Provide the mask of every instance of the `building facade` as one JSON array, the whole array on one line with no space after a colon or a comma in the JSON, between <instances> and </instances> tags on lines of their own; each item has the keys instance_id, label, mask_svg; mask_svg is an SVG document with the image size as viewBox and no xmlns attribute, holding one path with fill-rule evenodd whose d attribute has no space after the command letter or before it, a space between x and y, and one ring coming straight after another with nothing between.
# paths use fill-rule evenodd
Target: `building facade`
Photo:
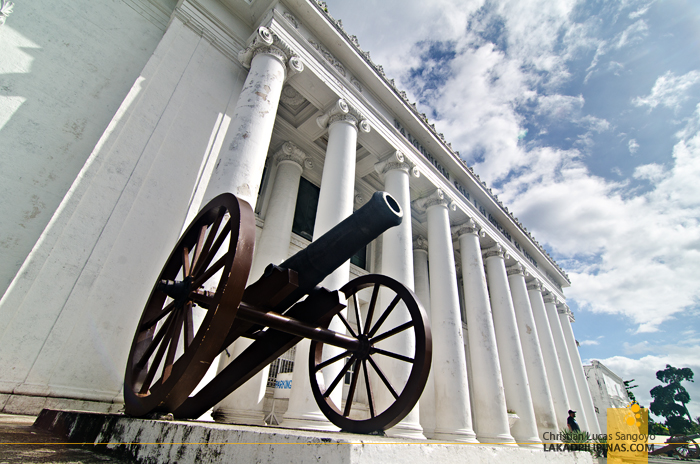
<instances>
[{"instance_id":1,"label":"building facade","mask_svg":"<svg viewBox=\"0 0 700 464\"><path fill-rule=\"evenodd\" d=\"M407 97L320 3L314 0L124 0L96 6L91 2L73 2L65 8L44 1L18 4L0 27L0 76L5 82L0 102L4 201L1 246L10 258L3 263L0 308L0 407L7 412L36 412L45 406L115 411L121 409L123 372L133 333L155 279L183 229L209 199L228 191L252 204L257 220L256 252L249 282L256 280L270 262L278 264L351 214L377 191L389 191L405 213L405 219L328 277L322 285L337 290L353 276L383 273L413 288L430 315L434 343L431 375L418 407L389 433L414 438L537 445L547 433L564 428L568 409L576 409L582 429L600 432L571 324L574 320L563 293L569 278ZM272 376L293 366L293 387L281 425L331 430L311 397L307 370L308 341L302 341L285 361L274 365ZM264 398L270 374L265 370L217 406L213 416L227 422L261 423L266 415ZM221 355L220 369L248 345L238 341Z\"/></svg>"},{"instance_id":2,"label":"building facade","mask_svg":"<svg viewBox=\"0 0 700 464\"><path fill-rule=\"evenodd\" d=\"M628 393L623 380L603 364L596 360L592 360L590 365L583 365L584 369L595 408L596 417L601 430L605 431L607 427L607 408L628 408L631 403Z\"/></svg>"}]
</instances>

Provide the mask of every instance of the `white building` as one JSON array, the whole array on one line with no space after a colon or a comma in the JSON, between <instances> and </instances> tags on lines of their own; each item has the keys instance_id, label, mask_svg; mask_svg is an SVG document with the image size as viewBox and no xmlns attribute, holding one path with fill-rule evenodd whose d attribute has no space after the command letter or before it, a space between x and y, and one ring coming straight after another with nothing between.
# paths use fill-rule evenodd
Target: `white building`
<instances>
[{"instance_id":1,"label":"white building","mask_svg":"<svg viewBox=\"0 0 700 464\"><path fill-rule=\"evenodd\" d=\"M537 443L544 433L564 428L568 409L577 409L581 428L600 433L571 326L573 319L563 292L570 280L453 149L350 35L314 0L144 0L51 2L38 0L4 8L0 28L0 158L2 162L0 244L4 256L0 278L0 408L4 412L35 413L45 406L115 411L121 408L124 367L136 325L155 278L182 230L208 198L226 190L251 203L257 216L258 250L251 275L256 278L270 261L279 263L351 213L379 189L391 193L410 216L323 283L337 289L352 276L372 272L388 274L412 288L431 312L434 350L432 376L417 409L392 430L393 435L468 441ZM254 423L262 420L265 378L261 375L217 407L218 418ZM306 377L296 372L284 426L328 428L309 393ZM305 366L308 343L300 343L295 353ZM520 419L509 429L507 410L515 411Z\"/></svg>"},{"instance_id":2,"label":"white building","mask_svg":"<svg viewBox=\"0 0 700 464\"><path fill-rule=\"evenodd\" d=\"M604 434L607 427L607 408L628 408L631 402L622 378L621 378L600 362L596 360L592 360L590 365L583 366L587 381L594 405L597 419L600 428Z\"/></svg>"}]
</instances>

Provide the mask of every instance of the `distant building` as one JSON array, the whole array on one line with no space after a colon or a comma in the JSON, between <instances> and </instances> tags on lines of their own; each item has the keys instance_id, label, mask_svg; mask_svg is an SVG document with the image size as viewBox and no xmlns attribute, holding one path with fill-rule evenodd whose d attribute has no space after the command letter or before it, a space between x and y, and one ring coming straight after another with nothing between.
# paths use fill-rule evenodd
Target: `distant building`
<instances>
[{"instance_id":1,"label":"distant building","mask_svg":"<svg viewBox=\"0 0 700 464\"><path fill-rule=\"evenodd\" d=\"M592 360L591 365L583 365L599 424L602 431L606 431L607 417L607 408L626 408L630 403L630 399L625 388L623 379L597 360Z\"/></svg>"}]
</instances>

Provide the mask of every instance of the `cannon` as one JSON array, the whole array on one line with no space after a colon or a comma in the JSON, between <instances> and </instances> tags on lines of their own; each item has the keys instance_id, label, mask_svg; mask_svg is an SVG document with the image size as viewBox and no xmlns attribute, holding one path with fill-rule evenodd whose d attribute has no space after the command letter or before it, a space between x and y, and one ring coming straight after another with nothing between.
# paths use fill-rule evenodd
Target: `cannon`
<instances>
[{"instance_id":1,"label":"cannon","mask_svg":"<svg viewBox=\"0 0 700 464\"><path fill-rule=\"evenodd\" d=\"M700 438L700 434L693 434L695 435L683 436L671 436L661 448L655 449L648 454L651 456L655 456L666 455L670 457L673 456L677 456L677 459L691 460L700 458L700 446L696 440Z\"/></svg>"},{"instance_id":2,"label":"cannon","mask_svg":"<svg viewBox=\"0 0 700 464\"><path fill-rule=\"evenodd\" d=\"M260 279L246 287L254 250L255 216L249 204L228 193L216 197L204 207L185 230L157 278L139 321L128 358L124 383L125 413L137 417L149 417L155 414L172 413L176 418L196 419L304 338L310 339L309 376L312 391L319 408L330 421L342 430L357 433L371 433L393 427L410 412L420 397L430 371L432 344L429 323L424 310L413 292L397 281L386 276L373 274L362 276L333 291L318 286L322 280L385 231L401 223L403 213L397 202L387 192L376 192L368 203L308 246L279 265L270 264ZM252 339L252 343L206 385L199 385L216 357L240 337ZM407 336L414 353L391 352L391 341ZM339 318L347 333L339 333L328 328L333 318ZM398 363L402 375L387 375L385 366ZM346 397L333 392L349 381ZM352 317L342 314L345 307Z\"/></svg>"}]
</instances>

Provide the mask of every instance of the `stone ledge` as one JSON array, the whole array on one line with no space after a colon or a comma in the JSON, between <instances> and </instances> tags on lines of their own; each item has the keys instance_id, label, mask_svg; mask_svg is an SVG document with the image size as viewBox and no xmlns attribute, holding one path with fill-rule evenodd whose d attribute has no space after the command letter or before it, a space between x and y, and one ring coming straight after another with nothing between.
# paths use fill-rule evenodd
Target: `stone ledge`
<instances>
[{"instance_id":1,"label":"stone ledge","mask_svg":"<svg viewBox=\"0 0 700 464\"><path fill-rule=\"evenodd\" d=\"M8 394L0 393L0 413L30 415L38 415L42 410L47 409L72 410L106 413L115 413L124 408L123 403L112 403L59 397L26 395L20 394Z\"/></svg>"},{"instance_id":2,"label":"stone ledge","mask_svg":"<svg viewBox=\"0 0 700 464\"><path fill-rule=\"evenodd\" d=\"M517 462L521 464L547 463L590 464L592 460L589 453L546 453L541 451L479 444L446 443L400 439L342 433L328 433L269 427L256 427L189 421L166 421L137 419L115 414L104 414L44 409L35 422L36 427L62 436L72 443L79 443L93 450L129 459L139 463L225 463L238 462L275 463L284 462L307 463L364 463L412 462L448 464L452 463Z\"/></svg>"}]
</instances>

